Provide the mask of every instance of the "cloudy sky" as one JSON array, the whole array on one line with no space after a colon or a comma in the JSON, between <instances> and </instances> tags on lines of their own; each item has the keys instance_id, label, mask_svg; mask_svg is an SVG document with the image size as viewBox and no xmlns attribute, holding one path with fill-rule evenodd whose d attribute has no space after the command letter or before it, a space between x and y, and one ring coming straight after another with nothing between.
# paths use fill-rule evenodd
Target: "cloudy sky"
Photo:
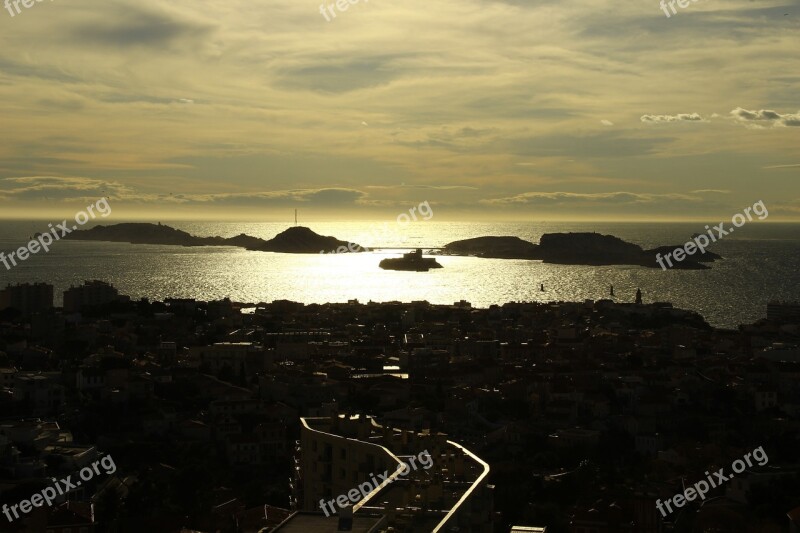
<instances>
[{"instance_id":1,"label":"cloudy sky","mask_svg":"<svg viewBox=\"0 0 800 533\"><path fill-rule=\"evenodd\" d=\"M435 206L437 218L527 220L576 219L705 219L729 216L762 199L769 208L770 220L800 220L800 4L796 1L698 0L667 18L656 0L368 0L322 16L318 0L54 0L17 11L11 5L0 13L0 217L43 218L71 213L102 196L109 196L118 218L283 219L296 207L309 218L359 219L397 213L426 200Z\"/></svg>"}]
</instances>

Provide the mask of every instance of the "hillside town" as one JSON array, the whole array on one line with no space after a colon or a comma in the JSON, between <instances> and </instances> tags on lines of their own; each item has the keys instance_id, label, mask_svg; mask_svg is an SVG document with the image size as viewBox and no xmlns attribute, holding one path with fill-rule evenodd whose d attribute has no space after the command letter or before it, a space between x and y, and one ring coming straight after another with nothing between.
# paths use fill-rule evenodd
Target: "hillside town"
<instances>
[{"instance_id":1,"label":"hillside town","mask_svg":"<svg viewBox=\"0 0 800 533\"><path fill-rule=\"evenodd\" d=\"M715 531L800 532L800 304L771 303L762 320L733 329L712 328L699 314L661 302L606 300L578 302L514 303L479 309L464 300L447 305L412 302L303 304L289 301L255 302L131 299L106 282L94 280L69 288L56 308L53 286L42 282L0 287L0 501L10 509L0 516L0 531L84 532L253 533L306 531L628 533ZM658 505L760 446L768 461L749 465L702 497L660 513ZM83 470L104 457L113 457L114 472L102 472L58 495L50 505L23 505L55 478L84 479ZM408 463L430 457L430 468Z\"/></svg>"}]
</instances>

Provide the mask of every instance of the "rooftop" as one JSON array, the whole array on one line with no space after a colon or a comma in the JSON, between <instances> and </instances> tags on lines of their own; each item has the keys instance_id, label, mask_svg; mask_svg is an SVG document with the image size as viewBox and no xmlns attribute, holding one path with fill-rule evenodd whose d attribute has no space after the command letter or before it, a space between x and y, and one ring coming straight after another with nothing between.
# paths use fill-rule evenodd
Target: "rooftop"
<instances>
[{"instance_id":1,"label":"rooftop","mask_svg":"<svg viewBox=\"0 0 800 533\"><path fill-rule=\"evenodd\" d=\"M324 532L337 533L339 530L338 526L339 520L338 514L326 518L323 513L303 513L299 512L292 515L275 529L272 532L295 533ZM347 530L353 533L366 533L377 531L377 527L382 523L385 517L383 515L373 514L366 515L362 513L358 513L352 517L352 527Z\"/></svg>"}]
</instances>

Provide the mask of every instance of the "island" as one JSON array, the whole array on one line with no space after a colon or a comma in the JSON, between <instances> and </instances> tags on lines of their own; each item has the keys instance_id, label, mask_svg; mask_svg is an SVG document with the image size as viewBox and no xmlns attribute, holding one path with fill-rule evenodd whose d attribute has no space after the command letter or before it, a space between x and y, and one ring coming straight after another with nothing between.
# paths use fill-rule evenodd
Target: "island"
<instances>
[{"instance_id":1,"label":"island","mask_svg":"<svg viewBox=\"0 0 800 533\"><path fill-rule=\"evenodd\" d=\"M652 249L644 249L638 245L627 242L615 236L588 232L580 233L557 233L543 234L538 245L513 236L490 236L454 241L444 246L441 253L445 255L468 255L487 258L539 260L546 263L600 266L609 265L635 265L653 268L661 268L656 259L658 254L665 255L683 246L663 246ZM687 257L682 261L673 261L673 269L696 270L711 268L706 264L722 258L713 252L708 251Z\"/></svg>"},{"instance_id":2,"label":"island","mask_svg":"<svg viewBox=\"0 0 800 533\"><path fill-rule=\"evenodd\" d=\"M270 240L266 240L244 234L228 238L218 237L199 237L166 225L147 223L121 223L108 226L99 225L85 230L75 230L64 237L68 239L90 241L125 242L137 244L173 245L190 247L197 246L233 246L255 251L306 254L344 248L348 252L356 253L364 249L358 245L337 239L335 237L319 235L307 227L299 226L291 227L280 233Z\"/></svg>"},{"instance_id":3,"label":"island","mask_svg":"<svg viewBox=\"0 0 800 533\"><path fill-rule=\"evenodd\" d=\"M433 258L423 258L421 248L412 252L404 254L402 258L390 258L384 259L379 263L379 267L386 270L415 271L420 272L427 271L433 268L444 268Z\"/></svg>"}]
</instances>

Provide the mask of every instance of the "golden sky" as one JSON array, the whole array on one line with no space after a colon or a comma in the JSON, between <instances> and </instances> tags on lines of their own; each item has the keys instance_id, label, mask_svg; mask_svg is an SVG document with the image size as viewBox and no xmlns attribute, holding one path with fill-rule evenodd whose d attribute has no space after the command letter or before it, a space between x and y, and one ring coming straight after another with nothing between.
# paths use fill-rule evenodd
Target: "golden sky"
<instances>
[{"instance_id":1,"label":"golden sky","mask_svg":"<svg viewBox=\"0 0 800 533\"><path fill-rule=\"evenodd\" d=\"M796 1L698 0L666 17L657 0L631 2L604 0L365 0L322 16L319 1L293 0L60 0L44 1L16 11L12 4L0 12L0 217L41 218L75 212L102 196L110 196L116 218L283 219L296 207L308 218L356 219L397 214L425 200L435 207L437 219L555 220L560 219L702 219L728 217L761 200L769 207L770 220L800 220L800 10Z\"/></svg>"}]
</instances>

